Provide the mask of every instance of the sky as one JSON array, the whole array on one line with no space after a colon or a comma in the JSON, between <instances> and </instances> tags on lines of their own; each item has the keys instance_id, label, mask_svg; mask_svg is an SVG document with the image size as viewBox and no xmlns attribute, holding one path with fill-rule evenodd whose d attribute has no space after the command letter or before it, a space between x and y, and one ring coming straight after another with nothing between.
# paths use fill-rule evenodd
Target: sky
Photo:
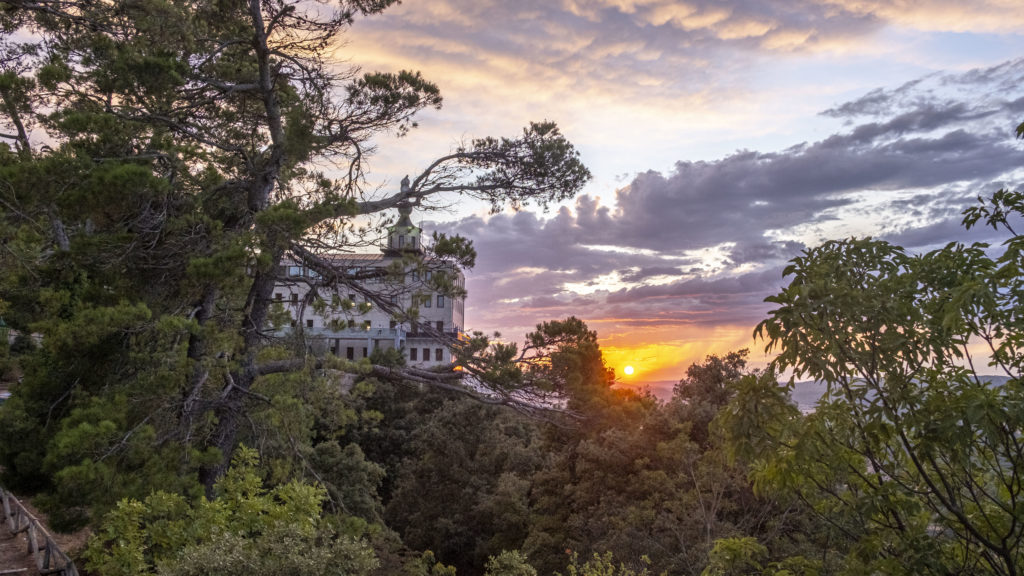
<instances>
[{"instance_id":1,"label":"sky","mask_svg":"<svg viewBox=\"0 0 1024 576\"><path fill-rule=\"evenodd\" d=\"M514 342L543 321L576 315L598 332L606 360L625 384L675 381L704 356L749 347L754 367L771 360L751 333L771 308L764 300L787 284L781 273L787 260L822 241L855 235L881 237L920 252L954 240L999 241L984 230L963 231L960 212L978 197L1021 182L1024 148L1013 132L1024 119L1024 5L1017 0L713 0L688 2L653 0L409 0L381 15L358 20L335 58L373 71L418 70L442 88L444 108L420 115L418 128L405 138L380 138L371 168L378 184L391 187L470 137L514 135L531 121L555 120L595 175L577 198L544 211L534 207L488 215L486 205L457 201L449 210L416 215L425 229L461 234L474 241L478 265L467 274L467 328L500 334Z\"/></svg>"}]
</instances>

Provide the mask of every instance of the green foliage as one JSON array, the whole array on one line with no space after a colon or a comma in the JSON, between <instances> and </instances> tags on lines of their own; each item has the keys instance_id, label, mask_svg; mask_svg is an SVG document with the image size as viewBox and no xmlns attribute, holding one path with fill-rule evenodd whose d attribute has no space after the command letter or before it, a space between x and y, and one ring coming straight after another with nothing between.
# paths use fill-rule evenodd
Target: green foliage
<instances>
[{"instance_id":1,"label":"green foliage","mask_svg":"<svg viewBox=\"0 0 1024 576\"><path fill-rule=\"evenodd\" d=\"M457 400L430 394L417 404L421 415L405 441L408 454L396 471L386 513L388 524L398 531L406 544L416 549L429 549L463 573L478 573L489 557L522 545L530 525L530 477L544 463L537 449L537 431L529 421L496 408L486 408L466 399Z\"/></svg>"},{"instance_id":2,"label":"green foliage","mask_svg":"<svg viewBox=\"0 0 1024 576\"><path fill-rule=\"evenodd\" d=\"M447 566L437 560L433 552L427 550L421 556L406 564L404 574L408 576L456 576L456 569L451 566Z\"/></svg>"},{"instance_id":3,"label":"green foliage","mask_svg":"<svg viewBox=\"0 0 1024 576\"><path fill-rule=\"evenodd\" d=\"M1016 447L1024 426L1024 397L1018 381L1022 364L1019 318L1024 282L1019 265L1024 239L1013 233L1009 218L1019 216L1024 205L1019 192L1000 191L989 201L965 212L965 226L983 223L1012 233L999 253L982 244L967 246L956 243L917 257L882 241L858 239L830 242L807 251L786 269L791 285L767 300L778 306L756 330L778 354L772 367L826 382L829 390L813 414L801 418L780 404L778 396L762 384L748 381L722 421L737 455L754 456L754 481L764 491L803 499L838 529L849 546L845 563L858 569L888 573L943 574L953 572L1016 574L1024 560L1024 527L1017 521L1024 460ZM990 365L1011 377L1004 385L978 373L973 342L988 344Z\"/></svg>"},{"instance_id":4,"label":"green foliage","mask_svg":"<svg viewBox=\"0 0 1024 576\"><path fill-rule=\"evenodd\" d=\"M485 576L537 576L537 572L533 567L529 565L527 557L520 552L515 551L502 551L499 555L490 557L487 562Z\"/></svg>"},{"instance_id":5,"label":"green foliage","mask_svg":"<svg viewBox=\"0 0 1024 576\"><path fill-rule=\"evenodd\" d=\"M674 386L673 404L681 419L691 423L691 436L694 441L705 447L710 446L711 440L709 425L722 408L728 403L734 392L732 387L744 373L748 351L744 349L737 352L731 352L724 357L708 356L703 364L694 364L687 368L686 376Z\"/></svg>"},{"instance_id":6,"label":"green foliage","mask_svg":"<svg viewBox=\"0 0 1024 576\"><path fill-rule=\"evenodd\" d=\"M587 560L580 566L577 552L573 552L570 557L570 563L566 569L566 576L648 576L649 572L647 568L649 562L643 557L640 562L641 567L637 570L624 564L615 565L612 553L599 554L595 552L591 558ZM556 572L557 576L562 574Z\"/></svg>"},{"instance_id":7,"label":"green foliage","mask_svg":"<svg viewBox=\"0 0 1024 576\"><path fill-rule=\"evenodd\" d=\"M708 564L700 576L818 576L821 567L819 562L799 556L789 557L777 562L767 562L768 549L751 536L740 538L729 538L717 540L709 555Z\"/></svg>"},{"instance_id":8,"label":"green foliage","mask_svg":"<svg viewBox=\"0 0 1024 576\"><path fill-rule=\"evenodd\" d=\"M323 473L332 504L371 518L381 513L375 494L383 473L354 444L342 442L345 409L331 417L313 403L340 404L323 392L321 377L304 361L309 347L298 330L288 341L270 341L269 332L291 322L271 297L284 257L343 252L374 242L376 232L355 223L356 217L382 215L400 203L437 207L436 194L477 193L496 204L557 201L574 195L590 177L573 147L551 122L531 125L521 136L446 155L423 168L412 187L381 198L366 186L365 159L381 133L406 134L419 110L441 106L440 90L417 72L379 73L338 70L326 57L357 16L380 13L395 0L342 0L323 10L303 1L245 2L154 0L112 0L56 9L48 2L6 6L0 21L6 34L26 41L0 45L0 119L9 143L0 144L0 233L6 250L0 256L0 294L5 320L22 334L37 334L45 344L40 350L22 349L25 377L0 419L19 435L0 438L0 463L5 483L40 492L50 514L68 514L65 527L95 519L125 495L141 500L155 488L192 496L198 480L209 494L241 439L260 447L272 484ZM437 236L433 262L446 270L473 265L476 252L465 238ZM372 293L357 305L337 303L354 327L386 297ZM465 295L453 274L438 273L427 287L447 296ZM297 380L274 379L264 361L299 367ZM327 366L360 374L373 370L365 363ZM327 160L348 166L328 176L318 168ZM393 353L375 359L391 367L402 363ZM429 267L421 260L401 262L406 269ZM315 302L325 312L336 303ZM341 476L353 474L351 487Z\"/></svg>"},{"instance_id":9,"label":"green foliage","mask_svg":"<svg viewBox=\"0 0 1024 576\"><path fill-rule=\"evenodd\" d=\"M709 554L709 563L700 576L741 576L763 574L763 565L768 553L767 549L754 538L750 537L718 539Z\"/></svg>"},{"instance_id":10,"label":"green foliage","mask_svg":"<svg viewBox=\"0 0 1024 576\"><path fill-rule=\"evenodd\" d=\"M368 574L377 566L373 553L365 543L334 532L321 518L321 507L325 494L322 488L293 482L267 490L256 472L257 458L254 451L240 448L229 471L217 485L218 497L214 502L201 498L193 505L180 495L157 491L142 501L126 499L105 516L99 531L93 536L84 555L88 570L110 576L132 576L150 574L185 576L247 574L282 576L295 574L334 575Z\"/></svg>"},{"instance_id":11,"label":"green foliage","mask_svg":"<svg viewBox=\"0 0 1024 576\"><path fill-rule=\"evenodd\" d=\"M591 178L591 174L579 159L579 153L563 136L555 123L548 121L530 123L523 131L522 138L486 138L474 140L471 147L459 151L468 157L472 165L483 169L476 179L473 187L484 192L483 197L491 201L493 209L497 210L505 200L517 209L523 203L532 199L537 201L543 206L571 197L571 191L578 189Z\"/></svg>"},{"instance_id":12,"label":"green foliage","mask_svg":"<svg viewBox=\"0 0 1024 576\"><path fill-rule=\"evenodd\" d=\"M460 268L467 269L474 268L477 254L470 241L460 236L451 236L441 233L435 232L433 235L433 251L435 256L446 260L450 259L457 263Z\"/></svg>"},{"instance_id":13,"label":"green foliage","mask_svg":"<svg viewBox=\"0 0 1024 576\"><path fill-rule=\"evenodd\" d=\"M690 387L680 386L686 397L678 396L665 405L653 398L617 390L606 396L593 387L592 395L605 397L587 402L586 420L578 429L546 431L544 448L550 463L534 475L531 488L534 516L528 536L522 547L542 574L562 570L566 548L585 554L608 551L638 571L647 557L651 572L699 575L717 538L748 536L763 537L773 559L806 553L814 544L799 539L801 531L810 528L805 510L786 502L756 496L750 487L744 461L729 462L718 443L717 433L709 435L707 420L716 415L715 404L732 395L736 383L729 380L742 373L743 352L712 358L688 370Z\"/></svg>"}]
</instances>

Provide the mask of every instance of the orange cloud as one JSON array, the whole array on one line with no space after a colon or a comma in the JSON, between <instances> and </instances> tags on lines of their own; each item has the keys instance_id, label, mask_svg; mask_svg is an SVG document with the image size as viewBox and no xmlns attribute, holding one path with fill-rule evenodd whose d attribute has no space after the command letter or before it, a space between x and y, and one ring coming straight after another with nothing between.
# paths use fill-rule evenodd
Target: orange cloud
<instances>
[{"instance_id":1,"label":"orange cloud","mask_svg":"<svg viewBox=\"0 0 1024 576\"><path fill-rule=\"evenodd\" d=\"M974 0L967 2L960 0L925 0L921 1L895 0L826 0L823 4L836 6L855 13L874 16L901 26L919 30L934 31L1018 33L1024 25L1024 11L1019 0Z\"/></svg>"}]
</instances>

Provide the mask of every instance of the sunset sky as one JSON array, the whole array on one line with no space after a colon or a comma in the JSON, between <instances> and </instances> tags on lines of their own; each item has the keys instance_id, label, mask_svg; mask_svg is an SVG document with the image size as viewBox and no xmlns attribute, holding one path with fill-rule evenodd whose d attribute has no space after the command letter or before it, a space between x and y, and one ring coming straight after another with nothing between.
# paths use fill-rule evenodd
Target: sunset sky
<instances>
[{"instance_id":1,"label":"sunset sky","mask_svg":"<svg viewBox=\"0 0 1024 576\"><path fill-rule=\"evenodd\" d=\"M419 214L425 228L461 233L474 241L480 257L468 277L467 328L494 331L517 341L538 322L576 314L598 332L608 361L625 383L679 380L688 365L710 354L748 347L757 366L768 360L751 331L769 308L762 300L783 286L783 265L803 248L830 238L871 234L920 251L955 239L986 240L986 231L963 233L959 212L977 196L1020 183L1024 148L1012 134L1024 116L1024 4L1017 0L724 0L689 2L654 0L408 0L380 16L359 20L337 57L371 70L417 69L443 89L445 108L420 116L420 127L404 139L382 139L371 169L382 185L395 187L404 174L413 174L467 137L514 135L531 120L553 119L577 146L595 178L578 198L561 206L488 215L484 206L466 203L448 211ZM623 375L625 365L636 366L635 375Z\"/></svg>"}]
</instances>

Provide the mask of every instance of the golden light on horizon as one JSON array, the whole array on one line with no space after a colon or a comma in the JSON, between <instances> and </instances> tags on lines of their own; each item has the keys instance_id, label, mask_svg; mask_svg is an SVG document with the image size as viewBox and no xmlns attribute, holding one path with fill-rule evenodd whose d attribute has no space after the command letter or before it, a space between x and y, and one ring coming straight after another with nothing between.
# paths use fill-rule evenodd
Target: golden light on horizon
<instances>
[{"instance_id":1,"label":"golden light on horizon","mask_svg":"<svg viewBox=\"0 0 1024 576\"><path fill-rule=\"evenodd\" d=\"M709 353L720 355L745 348L757 350L751 337L752 328L745 326L727 326L714 327L710 329L702 328L683 329L673 327L616 334L615 338L601 343L601 350L607 366L613 367L626 385L633 386L651 382L674 382L685 376L686 370L692 363L701 363ZM756 355L751 358L751 367L760 367L760 359ZM632 374L625 371L626 365L633 368Z\"/></svg>"},{"instance_id":2,"label":"golden light on horizon","mask_svg":"<svg viewBox=\"0 0 1024 576\"><path fill-rule=\"evenodd\" d=\"M634 373L634 369L632 365L628 365L624 367L623 371L625 375L631 375Z\"/></svg>"}]
</instances>

